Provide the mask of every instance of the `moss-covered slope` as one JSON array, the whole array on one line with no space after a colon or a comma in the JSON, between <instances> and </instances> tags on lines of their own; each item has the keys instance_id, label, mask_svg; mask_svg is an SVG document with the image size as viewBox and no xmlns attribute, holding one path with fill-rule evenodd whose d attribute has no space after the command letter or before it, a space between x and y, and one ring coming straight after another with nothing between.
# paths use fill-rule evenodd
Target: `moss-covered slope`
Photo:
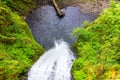
<instances>
[{"instance_id":1,"label":"moss-covered slope","mask_svg":"<svg viewBox=\"0 0 120 80\"><path fill-rule=\"evenodd\" d=\"M38 3L39 3L42 1L36 0L0 0L0 3L3 4L4 4L9 7L12 11L17 13L22 16L25 15L29 14L28 13L28 12L37 7ZM38 1L39 1L40 2L38 2Z\"/></svg>"},{"instance_id":2,"label":"moss-covered slope","mask_svg":"<svg viewBox=\"0 0 120 80\"><path fill-rule=\"evenodd\" d=\"M111 1L111 7L108 9L104 10L104 12L100 15L98 19L97 19L92 23L90 25L83 29L76 29L75 32L78 35L78 39L76 43L74 44L74 48L77 52L77 58L73 66L72 71L73 76L75 80L110 80L115 80L120 79L120 3L116 2L115 2L112 0Z\"/></svg>"},{"instance_id":3,"label":"moss-covered slope","mask_svg":"<svg viewBox=\"0 0 120 80\"><path fill-rule=\"evenodd\" d=\"M34 63L32 62L41 55L44 51L44 50L33 38L28 25L25 22L16 12L20 13L20 11L14 10L14 12L10 9L12 8L7 6L5 1L8 1L6 0L4 1L0 0L0 80L15 80L20 79L21 76L27 71L28 71L29 67ZM9 1L13 1L13 4L15 0L7 0ZM18 6L19 4L16 4L16 8ZM22 4L25 5L24 2L20 4ZM14 4L13 7L15 7ZM22 9L20 8L19 8L20 10Z\"/></svg>"}]
</instances>

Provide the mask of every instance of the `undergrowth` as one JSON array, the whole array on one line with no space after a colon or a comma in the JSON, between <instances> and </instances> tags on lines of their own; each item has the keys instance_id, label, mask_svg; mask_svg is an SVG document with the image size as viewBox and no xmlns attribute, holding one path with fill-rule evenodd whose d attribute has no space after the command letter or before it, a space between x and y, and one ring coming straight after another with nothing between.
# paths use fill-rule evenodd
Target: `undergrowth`
<instances>
[{"instance_id":1,"label":"undergrowth","mask_svg":"<svg viewBox=\"0 0 120 80\"><path fill-rule=\"evenodd\" d=\"M78 28L73 31L73 34L78 36L77 42L74 44L73 49L76 50L77 54L77 59L76 59L72 68L72 73L75 80L115 80L120 79L120 3L115 1L111 0L111 7L107 9L105 9L103 13L93 22L88 25L87 27L83 28Z\"/></svg>"},{"instance_id":2,"label":"undergrowth","mask_svg":"<svg viewBox=\"0 0 120 80\"><path fill-rule=\"evenodd\" d=\"M28 13L29 10L35 7L30 3L33 2L32 0L27 1L27 0L21 1L23 0L0 0L0 80L19 80L23 76L25 72L27 72L30 67L33 63L44 51L44 50L34 39L29 28L29 27L23 19L23 18L18 15L22 15ZM25 12L22 12L26 9L28 9L28 7L27 3L31 4L31 8L30 9ZM25 2L26 1L27 5L26 3L25 5Z\"/></svg>"}]
</instances>

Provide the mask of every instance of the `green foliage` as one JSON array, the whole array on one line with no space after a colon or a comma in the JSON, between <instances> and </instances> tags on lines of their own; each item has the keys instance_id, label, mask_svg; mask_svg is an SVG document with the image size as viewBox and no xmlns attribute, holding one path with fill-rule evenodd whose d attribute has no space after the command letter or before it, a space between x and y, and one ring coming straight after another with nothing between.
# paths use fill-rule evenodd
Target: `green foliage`
<instances>
[{"instance_id":1,"label":"green foliage","mask_svg":"<svg viewBox=\"0 0 120 80\"><path fill-rule=\"evenodd\" d=\"M20 6L23 7L22 5L26 6L22 2L22 0L0 0L0 80L19 80L24 73L27 72L30 67L33 63L44 51L44 49L34 40L32 35L28 26L25 22L17 13L13 13L11 9L13 6L16 10L16 8L19 8L18 14L20 10L21 11L22 11L20 7ZM19 6L17 2L14 1L21 1ZM28 2L33 0L30 0L26 2L30 3Z\"/></svg>"},{"instance_id":2,"label":"green foliage","mask_svg":"<svg viewBox=\"0 0 120 80\"><path fill-rule=\"evenodd\" d=\"M74 63L72 70L72 73L75 80L94 80L115 79L120 79L120 42L120 35L119 37L120 31L120 3L115 1L111 0L111 7L107 9L105 9L103 13L92 23L87 26L88 27L82 28L78 28L73 31L73 34L77 36L78 36L77 42L73 45L74 49L76 49L77 53L77 57L78 57Z\"/></svg>"},{"instance_id":3,"label":"green foliage","mask_svg":"<svg viewBox=\"0 0 120 80\"><path fill-rule=\"evenodd\" d=\"M0 0L0 1L12 9L12 11L19 13L21 15L27 15L29 11L30 11L36 7L37 1L38 0Z\"/></svg>"}]
</instances>

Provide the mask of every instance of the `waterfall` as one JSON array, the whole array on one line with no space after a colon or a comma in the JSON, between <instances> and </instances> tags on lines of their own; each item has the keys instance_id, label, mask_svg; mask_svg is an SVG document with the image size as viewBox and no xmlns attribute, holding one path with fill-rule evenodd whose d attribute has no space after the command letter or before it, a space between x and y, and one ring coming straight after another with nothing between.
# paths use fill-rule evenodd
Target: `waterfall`
<instances>
[{"instance_id":1,"label":"waterfall","mask_svg":"<svg viewBox=\"0 0 120 80\"><path fill-rule=\"evenodd\" d=\"M44 53L38 60L31 68L29 72L28 73L28 80L70 80L72 79L70 71L71 71L71 69L73 62L75 58L67 43L61 40L59 41L55 41L55 46L49 50Z\"/></svg>"},{"instance_id":2,"label":"waterfall","mask_svg":"<svg viewBox=\"0 0 120 80\"><path fill-rule=\"evenodd\" d=\"M79 26L82 26L82 23L86 20L91 21L95 19L95 17L94 15L90 13L91 14L84 14L81 12L79 7L72 7L74 6L65 7L67 8L60 10L65 13L65 16L62 18L58 18L56 15L56 13L54 7L47 5L45 6L43 6L35 10L28 16L26 20L29 25L35 39L39 43L47 50L38 60L31 68L28 74L28 80L70 80L72 79L71 76L70 72L74 58L73 54L69 47L69 45L71 46L76 40L76 38L71 37L71 33L73 29ZM61 41L56 41L54 46L54 42L55 40L59 40ZM59 39L63 39L65 41L63 41Z\"/></svg>"}]
</instances>

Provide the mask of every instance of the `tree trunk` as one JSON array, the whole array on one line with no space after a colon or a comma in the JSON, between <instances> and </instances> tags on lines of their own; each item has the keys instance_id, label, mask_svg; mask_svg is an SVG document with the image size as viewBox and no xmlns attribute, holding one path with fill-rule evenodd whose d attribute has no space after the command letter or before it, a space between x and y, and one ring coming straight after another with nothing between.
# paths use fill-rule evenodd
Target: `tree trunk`
<instances>
[{"instance_id":1,"label":"tree trunk","mask_svg":"<svg viewBox=\"0 0 120 80\"><path fill-rule=\"evenodd\" d=\"M65 15L60 9L55 0L53 0L53 4L55 9L58 16L63 17Z\"/></svg>"}]
</instances>

